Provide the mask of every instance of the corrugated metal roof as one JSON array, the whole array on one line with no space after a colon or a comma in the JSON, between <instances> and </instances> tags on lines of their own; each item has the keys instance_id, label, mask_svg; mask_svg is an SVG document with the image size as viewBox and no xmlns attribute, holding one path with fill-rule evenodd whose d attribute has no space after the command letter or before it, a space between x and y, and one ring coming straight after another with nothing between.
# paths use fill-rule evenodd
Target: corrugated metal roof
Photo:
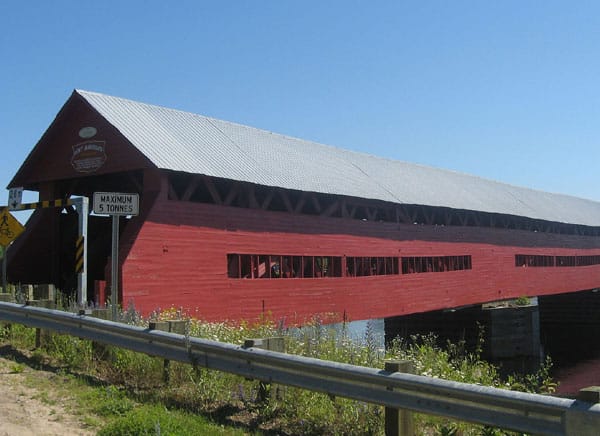
<instances>
[{"instance_id":1,"label":"corrugated metal roof","mask_svg":"<svg viewBox=\"0 0 600 436\"><path fill-rule=\"evenodd\" d=\"M523 188L451 171L383 158L312 142L195 114L86 91L76 90L82 97L118 130L158 168L212 176L264 185L304 191L334 194L406 204L417 204L513 215L564 223L600 226L600 203L575 197Z\"/></svg>"}]
</instances>

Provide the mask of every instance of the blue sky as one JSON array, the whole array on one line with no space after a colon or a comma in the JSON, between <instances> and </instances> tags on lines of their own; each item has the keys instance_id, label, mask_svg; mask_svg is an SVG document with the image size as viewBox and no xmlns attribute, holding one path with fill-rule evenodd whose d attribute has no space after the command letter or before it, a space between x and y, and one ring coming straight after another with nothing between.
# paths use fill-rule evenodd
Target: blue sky
<instances>
[{"instance_id":1,"label":"blue sky","mask_svg":"<svg viewBox=\"0 0 600 436\"><path fill-rule=\"evenodd\" d=\"M0 3L0 183L4 189L75 87L215 117L310 140L401 160L454 170L520 186L600 200L600 2L509 1L495 2L469 1L295 1L6 1ZM4 192L0 204L7 204Z\"/></svg>"}]
</instances>

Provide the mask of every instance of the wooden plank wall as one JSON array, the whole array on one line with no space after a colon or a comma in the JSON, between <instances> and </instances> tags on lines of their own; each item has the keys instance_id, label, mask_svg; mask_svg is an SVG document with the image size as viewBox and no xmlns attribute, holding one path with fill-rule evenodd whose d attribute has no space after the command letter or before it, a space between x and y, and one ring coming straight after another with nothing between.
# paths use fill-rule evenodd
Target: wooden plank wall
<instances>
[{"instance_id":1,"label":"wooden plank wall","mask_svg":"<svg viewBox=\"0 0 600 436\"><path fill-rule=\"evenodd\" d=\"M212 321L254 319L263 314L290 324L301 324L317 313L330 320L381 318L524 296L547 295L600 287L600 265L568 268L516 268L514 254L564 255L600 255L600 240L596 238L499 229L469 227L409 225L301 215L168 200L159 198L149 213L123 263L122 276L123 305L133 304L144 313L171 307L188 309L193 315ZM232 279L227 277L227 253L320 256L472 256L473 270L388 276L288 279Z\"/></svg>"}]
</instances>

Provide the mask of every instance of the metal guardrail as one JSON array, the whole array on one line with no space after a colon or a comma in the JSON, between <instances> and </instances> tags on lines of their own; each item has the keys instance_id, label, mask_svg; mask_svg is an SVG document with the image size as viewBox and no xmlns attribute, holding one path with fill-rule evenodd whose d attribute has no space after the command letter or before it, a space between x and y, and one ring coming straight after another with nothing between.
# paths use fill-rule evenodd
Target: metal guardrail
<instances>
[{"instance_id":1,"label":"metal guardrail","mask_svg":"<svg viewBox=\"0 0 600 436\"><path fill-rule=\"evenodd\" d=\"M287 385L394 408L435 415L532 434L564 436L597 436L600 432L600 405L542 395L517 392L402 373L391 373L383 370L327 361L223 343L138 327L65 312L9 303L0 303L0 320L59 332L164 358L227 372L254 379Z\"/></svg>"}]
</instances>

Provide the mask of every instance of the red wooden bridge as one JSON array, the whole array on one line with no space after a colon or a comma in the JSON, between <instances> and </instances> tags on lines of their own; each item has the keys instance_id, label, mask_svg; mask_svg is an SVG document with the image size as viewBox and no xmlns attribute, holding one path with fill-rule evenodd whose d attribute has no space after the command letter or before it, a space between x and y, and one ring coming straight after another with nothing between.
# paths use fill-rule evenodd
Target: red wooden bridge
<instances>
[{"instance_id":1,"label":"red wooden bridge","mask_svg":"<svg viewBox=\"0 0 600 436\"><path fill-rule=\"evenodd\" d=\"M120 243L120 302L148 314L156 309L181 308L207 320L251 320L263 315L298 325L317 315L328 321L382 318L527 296L561 294L600 287L600 203L582 199L511 186L453 172L379 158L205 117L85 91L74 92L9 184L38 192L41 200L82 196L93 197L94 192L131 192L140 194L140 216L122 219ZM27 225L27 230L9 249L9 279L15 282L52 283L64 290L74 289L74 256L77 218L70 207L35 211ZM110 291L110 219L91 215L89 222L88 280L95 302L102 305Z\"/></svg>"}]
</instances>

